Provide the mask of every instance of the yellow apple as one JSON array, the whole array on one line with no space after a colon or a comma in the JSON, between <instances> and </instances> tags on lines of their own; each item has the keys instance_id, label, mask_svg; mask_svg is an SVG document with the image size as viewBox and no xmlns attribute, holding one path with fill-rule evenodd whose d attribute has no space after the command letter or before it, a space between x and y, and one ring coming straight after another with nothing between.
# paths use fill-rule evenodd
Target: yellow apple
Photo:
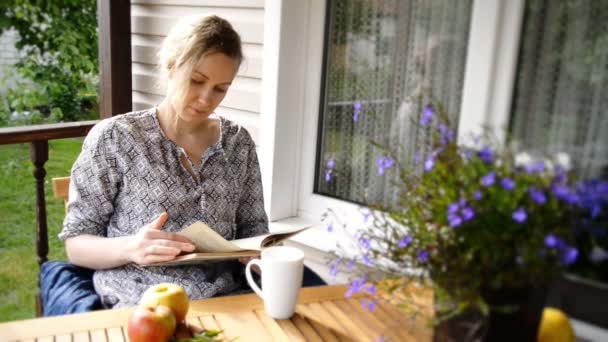
<instances>
[{"instance_id":1,"label":"yellow apple","mask_svg":"<svg viewBox=\"0 0 608 342\"><path fill-rule=\"evenodd\" d=\"M140 300L140 304L154 307L158 305L163 305L171 308L175 315L178 323L182 322L184 320L189 308L189 299L184 289L180 285L169 283L161 283L151 287L145 291Z\"/></svg>"},{"instance_id":2,"label":"yellow apple","mask_svg":"<svg viewBox=\"0 0 608 342\"><path fill-rule=\"evenodd\" d=\"M575 339L574 333L567 316L561 311L555 308L547 307L543 311L537 339L538 342L573 342Z\"/></svg>"}]
</instances>

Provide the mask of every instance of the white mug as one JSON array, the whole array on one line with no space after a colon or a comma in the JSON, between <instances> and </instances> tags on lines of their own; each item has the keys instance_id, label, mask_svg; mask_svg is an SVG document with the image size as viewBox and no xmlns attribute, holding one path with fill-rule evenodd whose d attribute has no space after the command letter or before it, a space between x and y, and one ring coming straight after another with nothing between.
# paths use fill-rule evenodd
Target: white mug
<instances>
[{"instance_id":1,"label":"white mug","mask_svg":"<svg viewBox=\"0 0 608 342\"><path fill-rule=\"evenodd\" d=\"M245 271L247 280L250 286L255 292L259 296L263 299L266 313L271 317L277 319L289 319L294 313L299 291L302 285L304 252L296 248L285 246L273 246L262 250L261 255L261 259L253 259L247 265ZM262 289L259 288L253 279L251 273L251 266L255 264L261 268Z\"/></svg>"}]
</instances>

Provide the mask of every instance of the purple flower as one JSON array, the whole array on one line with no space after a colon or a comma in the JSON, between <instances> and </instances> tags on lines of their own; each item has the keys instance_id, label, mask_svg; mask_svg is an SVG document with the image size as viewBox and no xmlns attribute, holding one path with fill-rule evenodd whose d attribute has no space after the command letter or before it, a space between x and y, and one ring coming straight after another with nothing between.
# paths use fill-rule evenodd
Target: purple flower
<instances>
[{"instance_id":1,"label":"purple flower","mask_svg":"<svg viewBox=\"0 0 608 342\"><path fill-rule=\"evenodd\" d=\"M334 158L330 158L330 160L329 158L326 164L326 168L329 169L333 169L335 162Z\"/></svg>"},{"instance_id":2,"label":"purple flower","mask_svg":"<svg viewBox=\"0 0 608 342\"><path fill-rule=\"evenodd\" d=\"M468 160L472 158L473 154L473 151L469 149L467 149L461 154L464 159L468 161Z\"/></svg>"},{"instance_id":3,"label":"purple flower","mask_svg":"<svg viewBox=\"0 0 608 342\"><path fill-rule=\"evenodd\" d=\"M450 141L453 139L453 133L447 126L442 123L440 123L438 127L438 128L440 135L440 143L441 145L445 145Z\"/></svg>"},{"instance_id":4,"label":"purple flower","mask_svg":"<svg viewBox=\"0 0 608 342\"><path fill-rule=\"evenodd\" d=\"M357 122L358 120L361 108L361 104L359 101L355 101L353 105L353 114L352 118L353 122Z\"/></svg>"},{"instance_id":5,"label":"purple flower","mask_svg":"<svg viewBox=\"0 0 608 342\"><path fill-rule=\"evenodd\" d=\"M329 271L330 276L335 277L338 273L338 263L334 263L331 267Z\"/></svg>"},{"instance_id":6,"label":"purple flower","mask_svg":"<svg viewBox=\"0 0 608 342\"><path fill-rule=\"evenodd\" d=\"M434 167L434 156L431 155L425 162L424 165L424 171L428 172L429 171Z\"/></svg>"},{"instance_id":7,"label":"purple flower","mask_svg":"<svg viewBox=\"0 0 608 342\"><path fill-rule=\"evenodd\" d=\"M560 239L553 234L549 233L551 234L547 234L544 239L544 245L548 248L555 248L559 246L561 241L560 240Z\"/></svg>"},{"instance_id":8,"label":"purple flower","mask_svg":"<svg viewBox=\"0 0 608 342\"><path fill-rule=\"evenodd\" d=\"M331 181L331 170L326 170L325 175L325 182L328 183Z\"/></svg>"},{"instance_id":9,"label":"purple flower","mask_svg":"<svg viewBox=\"0 0 608 342\"><path fill-rule=\"evenodd\" d=\"M521 223L525 222L527 218L527 214L525 210L523 208L519 208L512 213L512 218L515 222L520 223Z\"/></svg>"},{"instance_id":10,"label":"purple flower","mask_svg":"<svg viewBox=\"0 0 608 342\"><path fill-rule=\"evenodd\" d=\"M482 198L482 194L481 191L476 191L473 195L474 200L479 200Z\"/></svg>"},{"instance_id":11,"label":"purple flower","mask_svg":"<svg viewBox=\"0 0 608 342\"><path fill-rule=\"evenodd\" d=\"M512 179L508 178L503 178L501 181L501 185L503 189L510 191L514 189L515 183Z\"/></svg>"},{"instance_id":12,"label":"purple flower","mask_svg":"<svg viewBox=\"0 0 608 342\"><path fill-rule=\"evenodd\" d=\"M365 254L367 255L363 255L362 259L362 263L366 266L371 266L372 262L371 264L371 258L370 260L369 255Z\"/></svg>"},{"instance_id":13,"label":"purple flower","mask_svg":"<svg viewBox=\"0 0 608 342\"><path fill-rule=\"evenodd\" d=\"M535 173L541 173L543 172L545 168L544 161L537 161L539 162L534 162L526 164L525 167L527 173L531 175Z\"/></svg>"},{"instance_id":14,"label":"purple flower","mask_svg":"<svg viewBox=\"0 0 608 342\"><path fill-rule=\"evenodd\" d=\"M600 214L601 208L599 204L597 203L595 203L592 208L591 211L591 217L592 219L596 219L599 214Z\"/></svg>"},{"instance_id":15,"label":"purple flower","mask_svg":"<svg viewBox=\"0 0 608 342\"><path fill-rule=\"evenodd\" d=\"M362 214L363 216L363 222L366 223L367 223L371 215L371 212L367 212Z\"/></svg>"},{"instance_id":16,"label":"purple flower","mask_svg":"<svg viewBox=\"0 0 608 342\"><path fill-rule=\"evenodd\" d=\"M533 167L535 172L542 173L544 171L545 167L544 162L542 161L538 161L540 162L535 163Z\"/></svg>"},{"instance_id":17,"label":"purple flower","mask_svg":"<svg viewBox=\"0 0 608 342\"><path fill-rule=\"evenodd\" d=\"M350 269L354 266L354 262L351 260L350 260L346 263L346 267L349 269Z\"/></svg>"},{"instance_id":18,"label":"purple flower","mask_svg":"<svg viewBox=\"0 0 608 342\"><path fill-rule=\"evenodd\" d=\"M376 161L376 165L378 169L378 176L382 176L384 174L385 170L394 166L394 162L391 158L387 156L379 157Z\"/></svg>"},{"instance_id":19,"label":"purple flower","mask_svg":"<svg viewBox=\"0 0 608 342\"><path fill-rule=\"evenodd\" d=\"M447 208L447 213L450 214L454 214L459 210L459 206L457 202L455 202L450 204L449 204Z\"/></svg>"},{"instance_id":20,"label":"purple flower","mask_svg":"<svg viewBox=\"0 0 608 342\"><path fill-rule=\"evenodd\" d=\"M483 147L478 153L479 158L485 163L487 164L491 164L493 161L493 151L488 147Z\"/></svg>"},{"instance_id":21,"label":"purple flower","mask_svg":"<svg viewBox=\"0 0 608 342\"><path fill-rule=\"evenodd\" d=\"M574 263L576 260L578 256L578 251L575 247L567 246L561 250L560 256L562 263L566 265L570 265Z\"/></svg>"},{"instance_id":22,"label":"purple flower","mask_svg":"<svg viewBox=\"0 0 608 342\"><path fill-rule=\"evenodd\" d=\"M368 310L369 311L374 311L376 306L375 300L371 299L363 298L365 299L361 299L360 303L362 307Z\"/></svg>"},{"instance_id":23,"label":"purple flower","mask_svg":"<svg viewBox=\"0 0 608 342\"><path fill-rule=\"evenodd\" d=\"M554 195L557 199L561 200L571 205L578 203L579 201L578 195L572 191L571 190L571 189L564 185L554 184L552 187L552 191Z\"/></svg>"},{"instance_id":24,"label":"purple flower","mask_svg":"<svg viewBox=\"0 0 608 342\"><path fill-rule=\"evenodd\" d=\"M470 207L466 207L462 209L462 216L464 220L464 221L468 221L472 219L475 215L474 209Z\"/></svg>"},{"instance_id":25,"label":"purple flower","mask_svg":"<svg viewBox=\"0 0 608 342\"><path fill-rule=\"evenodd\" d=\"M418 261L422 262L426 262L428 260L429 256L429 252L426 250L419 250L417 254L417 257Z\"/></svg>"},{"instance_id":26,"label":"purple flower","mask_svg":"<svg viewBox=\"0 0 608 342\"><path fill-rule=\"evenodd\" d=\"M529 187L528 191L531 198L535 203L541 205L546 203L546 197L543 191L537 189L533 187Z\"/></svg>"},{"instance_id":27,"label":"purple flower","mask_svg":"<svg viewBox=\"0 0 608 342\"><path fill-rule=\"evenodd\" d=\"M327 232L333 232L333 224L330 223L326 228Z\"/></svg>"},{"instance_id":28,"label":"purple flower","mask_svg":"<svg viewBox=\"0 0 608 342\"><path fill-rule=\"evenodd\" d=\"M366 283L366 279L364 278L357 278L359 279L354 279L349 285L347 292L345 293L345 297L348 298L350 297L354 294L362 291L363 287Z\"/></svg>"},{"instance_id":29,"label":"purple flower","mask_svg":"<svg viewBox=\"0 0 608 342\"><path fill-rule=\"evenodd\" d=\"M462 223L463 222L461 217L457 215L448 215L448 219L450 227L454 228L460 226Z\"/></svg>"},{"instance_id":30,"label":"purple flower","mask_svg":"<svg viewBox=\"0 0 608 342\"><path fill-rule=\"evenodd\" d=\"M413 161L414 165L418 164L420 161L420 154L419 152L415 152L413 156Z\"/></svg>"},{"instance_id":31,"label":"purple flower","mask_svg":"<svg viewBox=\"0 0 608 342\"><path fill-rule=\"evenodd\" d=\"M402 248L406 247L411 243L412 239L410 236L406 236L399 240L397 244L398 248Z\"/></svg>"},{"instance_id":32,"label":"purple flower","mask_svg":"<svg viewBox=\"0 0 608 342\"><path fill-rule=\"evenodd\" d=\"M429 123L432 118L433 114L433 109L430 105L426 105L423 110L422 117L420 120L420 124L421 126L425 126Z\"/></svg>"},{"instance_id":33,"label":"purple flower","mask_svg":"<svg viewBox=\"0 0 608 342\"><path fill-rule=\"evenodd\" d=\"M369 250L371 247L371 243L369 239L365 238L360 238L359 241L360 246L364 248L365 250Z\"/></svg>"},{"instance_id":34,"label":"purple flower","mask_svg":"<svg viewBox=\"0 0 608 342\"><path fill-rule=\"evenodd\" d=\"M371 295L373 296L374 295L377 293L376 287L372 284L371 284L366 287L366 291Z\"/></svg>"},{"instance_id":35,"label":"purple flower","mask_svg":"<svg viewBox=\"0 0 608 342\"><path fill-rule=\"evenodd\" d=\"M481 184L486 187L492 186L495 182L495 179L496 175L493 171L490 172L481 178Z\"/></svg>"}]
</instances>

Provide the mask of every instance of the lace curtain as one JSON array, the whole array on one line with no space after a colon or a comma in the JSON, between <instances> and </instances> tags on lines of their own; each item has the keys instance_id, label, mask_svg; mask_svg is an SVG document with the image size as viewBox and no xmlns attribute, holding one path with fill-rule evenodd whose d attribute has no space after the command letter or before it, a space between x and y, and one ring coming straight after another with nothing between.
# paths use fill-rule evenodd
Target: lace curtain
<instances>
[{"instance_id":1,"label":"lace curtain","mask_svg":"<svg viewBox=\"0 0 608 342\"><path fill-rule=\"evenodd\" d=\"M587 178L602 176L608 179L608 2L591 0L567 1L539 0L527 2L520 52L512 114L511 131L514 139L521 147L533 151L566 152L570 157L571 163L579 175Z\"/></svg>"},{"instance_id":2,"label":"lace curtain","mask_svg":"<svg viewBox=\"0 0 608 342\"><path fill-rule=\"evenodd\" d=\"M392 149L403 163L411 163L417 154L424 155L428 148L428 132L423 132L417 124L423 106L430 97L441 102L450 115L452 129L456 130L462 93L472 1L428 0L344 0L330 2L328 36L319 144L315 192L357 203L394 203L397 195L392 183L396 181L397 174L394 169L389 169L384 177L379 177L376 161L383 156L383 150L372 145L374 141Z\"/></svg>"}]
</instances>

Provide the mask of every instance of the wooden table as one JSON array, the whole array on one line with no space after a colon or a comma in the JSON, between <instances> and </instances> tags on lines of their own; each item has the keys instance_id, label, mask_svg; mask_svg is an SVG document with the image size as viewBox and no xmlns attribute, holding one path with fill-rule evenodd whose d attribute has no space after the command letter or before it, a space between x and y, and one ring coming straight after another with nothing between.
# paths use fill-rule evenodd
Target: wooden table
<instances>
[{"instance_id":1,"label":"wooden table","mask_svg":"<svg viewBox=\"0 0 608 342\"><path fill-rule=\"evenodd\" d=\"M340 285L305 288L301 290L295 315L289 320L274 320L265 314L262 301L254 294L224 297L192 301L187 319L188 323L207 329L223 330L223 335L229 339L238 337L237 341L329 341L350 340L375 341L383 335L393 341L431 341L432 333L423 317L413 318L405 315L390 304L381 303L371 312L359 305L362 297L345 299L344 294L347 287ZM11 322L0 324L0 341L127 341L125 325L133 308L115 309L87 313Z\"/></svg>"}]
</instances>

